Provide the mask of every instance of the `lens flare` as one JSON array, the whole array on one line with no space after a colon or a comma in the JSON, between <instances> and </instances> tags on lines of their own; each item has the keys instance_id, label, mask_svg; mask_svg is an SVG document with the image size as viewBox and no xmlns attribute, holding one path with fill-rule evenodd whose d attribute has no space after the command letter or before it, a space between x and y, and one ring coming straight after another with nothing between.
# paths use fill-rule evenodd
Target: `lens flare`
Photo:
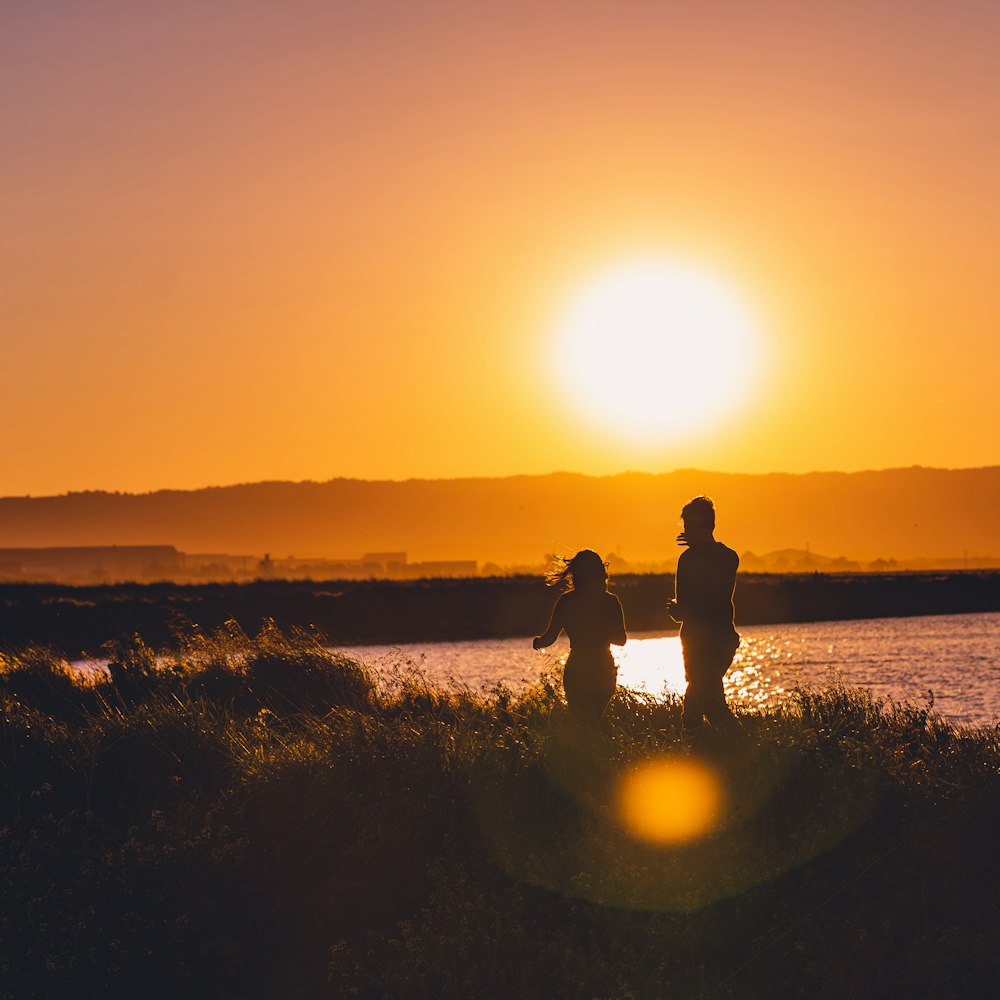
<instances>
[{"instance_id":1,"label":"lens flare","mask_svg":"<svg viewBox=\"0 0 1000 1000\"><path fill-rule=\"evenodd\" d=\"M691 841L703 836L712 829L720 815L723 797L721 782L712 770L704 764L687 758L665 758L645 762L627 773L623 778L619 794L619 812L622 824L634 837L660 844L678 844Z\"/></svg>"}]
</instances>

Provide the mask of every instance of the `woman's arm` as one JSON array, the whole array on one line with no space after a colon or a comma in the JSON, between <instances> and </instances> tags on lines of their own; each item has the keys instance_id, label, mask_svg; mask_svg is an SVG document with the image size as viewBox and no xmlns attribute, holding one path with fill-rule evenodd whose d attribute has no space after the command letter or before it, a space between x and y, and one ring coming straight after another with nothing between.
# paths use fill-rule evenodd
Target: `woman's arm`
<instances>
[{"instance_id":1,"label":"woman's arm","mask_svg":"<svg viewBox=\"0 0 1000 1000\"><path fill-rule=\"evenodd\" d=\"M555 641L563 627L562 617L563 603L563 596L557 600L552 612L549 623L544 633L534 637L532 642L533 648L537 650L549 646Z\"/></svg>"}]
</instances>

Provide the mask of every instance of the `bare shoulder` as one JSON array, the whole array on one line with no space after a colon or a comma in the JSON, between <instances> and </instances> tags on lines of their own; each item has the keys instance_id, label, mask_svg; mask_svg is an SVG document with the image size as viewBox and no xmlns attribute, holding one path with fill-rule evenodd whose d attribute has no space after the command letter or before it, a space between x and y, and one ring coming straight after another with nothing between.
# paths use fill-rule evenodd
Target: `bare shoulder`
<instances>
[{"instance_id":1,"label":"bare shoulder","mask_svg":"<svg viewBox=\"0 0 1000 1000\"><path fill-rule=\"evenodd\" d=\"M720 542L719 544L720 548L720 552L728 562L735 566L739 566L739 556L737 552L731 548Z\"/></svg>"}]
</instances>

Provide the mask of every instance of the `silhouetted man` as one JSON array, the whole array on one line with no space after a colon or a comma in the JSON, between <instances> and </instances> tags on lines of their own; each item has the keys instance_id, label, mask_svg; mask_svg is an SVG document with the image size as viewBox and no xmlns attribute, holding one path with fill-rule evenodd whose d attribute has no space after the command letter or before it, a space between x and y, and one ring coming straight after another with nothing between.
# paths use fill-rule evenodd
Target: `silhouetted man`
<instances>
[{"instance_id":1,"label":"silhouetted man","mask_svg":"<svg viewBox=\"0 0 1000 1000\"><path fill-rule=\"evenodd\" d=\"M673 619L682 623L680 632L687 683L683 711L683 727L688 736L702 730L705 718L717 728L739 728L739 723L726 704L723 681L741 639L734 626L733 595L739 561L737 553L714 538L715 508L710 497L698 496L685 505L681 513L684 529L678 537L679 544L688 546L680 556L675 577L675 598L668 602L668 612Z\"/></svg>"}]
</instances>

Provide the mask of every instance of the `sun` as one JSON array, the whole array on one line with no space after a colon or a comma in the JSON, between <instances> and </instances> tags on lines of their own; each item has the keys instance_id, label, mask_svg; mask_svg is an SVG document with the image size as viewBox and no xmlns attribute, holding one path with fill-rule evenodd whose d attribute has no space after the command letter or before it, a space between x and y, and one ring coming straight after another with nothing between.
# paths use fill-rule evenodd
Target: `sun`
<instances>
[{"instance_id":1,"label":"sun","mask_svg":"<svg viewBox=\"0 0 1000 1000\"><path fill-rule=\"evenodd\" d=\"M673 260L645 259L617 266L584 283L569 299L556 325L553 364L573 403L594 422L633 441L655 443L687 437L704 430L730 415L745 398L757 364L759 338L751 314L735 292L713 275Z\"/></svg>"}]
</instances>

